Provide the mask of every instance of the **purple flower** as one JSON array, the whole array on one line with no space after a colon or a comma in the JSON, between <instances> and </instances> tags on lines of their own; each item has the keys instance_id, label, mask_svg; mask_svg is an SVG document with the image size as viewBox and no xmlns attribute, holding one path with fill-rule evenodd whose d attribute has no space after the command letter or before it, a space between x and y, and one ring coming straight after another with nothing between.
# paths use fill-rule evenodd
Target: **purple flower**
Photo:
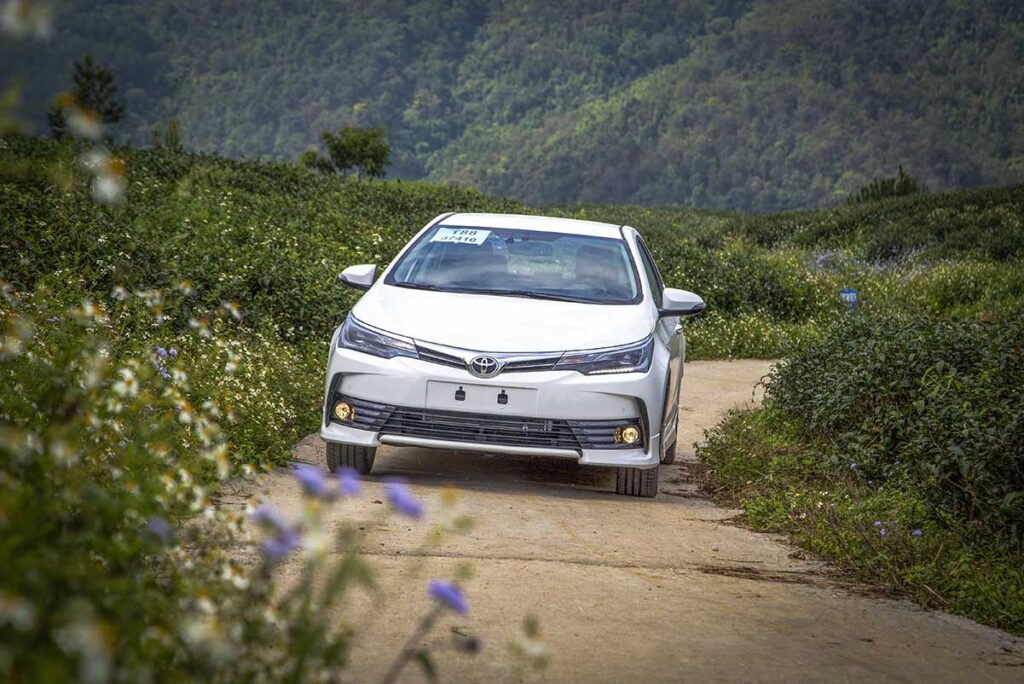
<instances>
[{"instance_id":1,"label":"purple flower","mask_svg":"<svg viewBox=\"0 0 1024 684\"><path fill-rule=\"evenodd\" d=\"M270 504L262 503L255 509L251 515L251 520L262 526L273 530L279 533L289 529L289 525L281 513L275 507Z\"/></svg>"},{"instance_id":2,"label":"purple flower","mask_svg":"<svg viewBox=\"0 0 1024 684\"><path fill-rule=\"evenodd\" d=\"M464 594L458 586L453 583L448 581L435 579L430 581L428 587L428 593L431 598L448 608L462 615L468 614L469 609Z\"/></svg>"},{"instance_id":3,"label":"purple flower","mask_svg":"<svg viewBox=\"0 0 1024 684\"><path fill-rule=\"evenodd\" d=\"M858 464L854 462L850 464L850 468L852 469L856 469L858 466Z\"/></svg>"},{"instance_id":4,"label":"purple flower","mask_svg":"<svg viewBox=\"0 0 1024 684\"><path fill-rule=\"evenodd\" d=\"M60 321L60 317L58 316L54 316L47 318L47 322L51 323L55 323Z\"/></svg>"},{"instance_id":5,"label":"purple flower","mask_svg":"<svg viewBox=\"0 0 1024 684\"><path fill-rule=\"evenodd\" d=\"M867 480L867 484L870 486L873 485L873 480L869 480L871 479Z\"/></svg>"},{"instance_id":6,"label":"purple flower","mask_svg":"<svg viewBox=\"0 0 1024 684\"><path fill-rule=\"evenodd\" d=\"M300 537L295 529L286 529L281 531L277 534L261 543L260 549L265 558L272 562L276 562L281 560L300 546Z\"/></svg>"},{"instance_id":7,"label":"purple flower","mask_svg":"<svg viewBox=\"0 0 1024 684\"><path fill-rule=\"evenodd\" d=\"M178 354L177 350L173 347L172 346L169 350L169 355L172 357L176 357Z\"/></svg>"},{"instance_id":8,"label":"purple flower","mask_svg":"<svg viewBox=\"0 0 1024 684\"><path fill-rule=\"evenodd\" d=\"M173 529L167 520L162 517L154 516L147 521L146 527L147 531L162 542L167 544L173 536Z\"/></svg>"},{"instance_id":9,"label":"purple flower","mask_svg":"<svg viewBox=\"0 0 1024 684\"><path fill-rule=\"evenodd\" d=\"M887 533L886 529L884 528L880 528L879 531L879 533L881 537L885 537Z\"/></svg>"},{"instance_id":10,"label":"purple flower","mask_svg":"<svg viewBox=\"0 0 1024 684\"><path fill-rule=\"evenodd\" d=\"M399 514L407 516L417 520L423 518L423 508L419 500L415 498L407 487L403 483L396 481L392 481L387 483L385 488L387 497L392 506Z\"/></svg>"},{"instance_id":11,"label":"purple flower","mask_svg":"<svg viewBox=\"0 0 1024 684\"><path fill-rule=\"evenodd\" d=\"M301 486L305 494L319 498L326 498L329 494L328 483L323 471L318 467L307 464L298 464L293 471L296 479Z\"/></svg>"},{"instance_id":12,"label":"purple flower","mask_svg":"<svg viewBox=\"0 0 1024 684\"><path fill-rule=\"evenodd\" d=\"M156 349L156 353L161 357L165 357L169 354L168 353L165 349L161 347L157 347Z\"/></svg>"},{"instance_id":13,"label":"purple flower","mask_svg":"<svg viewBox=\"0 0 1024 684\"><path fill-rule=\"evenodd\" d=\"M356 496L360 493L362 488L359 475L357 471L351 467L343 466L338 473L339 488L343 496Z\"/></svg>"},{"instance_id":14,"label":"purple flower","mask_svg":"<svg viewBox=\"0 0 1024 684\"><path fill-rule=\"evenodd\" d=\"M876 527L881 527L881 523L880 521L876 521L872 524Z\"/></svg>"},{"instance_id":15,"label":"purple flower","mask_svg":"<svg viewBox=\"0 0 1024 684\"><path fill-rule=\"evenodd\" d=\"M921 536L923 533L921 529L916 529L912 531L912 535L915 536Z\"/></svg>"},{"instance_id":16,"label":"purple flower","mask_svg":"<svg viewBox=\"0 0 1024 684\"><path fill-rule=\"evenodd\" d=\"M299 547L300 539L297 529L288 523L282 514L270 504L262 503L254 510L250 519L272 532L272 536L260 544L260 551L270 562L277 562Z\"/></svg>"}]
</instances>

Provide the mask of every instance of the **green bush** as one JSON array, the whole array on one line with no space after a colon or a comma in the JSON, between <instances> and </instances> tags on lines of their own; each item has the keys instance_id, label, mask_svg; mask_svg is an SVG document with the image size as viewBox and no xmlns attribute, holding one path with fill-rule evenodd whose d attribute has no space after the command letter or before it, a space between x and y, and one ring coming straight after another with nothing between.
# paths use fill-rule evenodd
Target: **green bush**
<instances>
[{"instance_id":1,"label":"green bush","mask_svg":"<svg viewBox=\"0 0 1024 684\"><path fill-rule=\"evenodd\" d=\"M909 477L876 478L822 458L823 444L807 436L800 419L772 408L755 412L734 414L708 434L697 455L710 467L709 478L715 497L742 507L748 522L754 529L789 533L794 542L834 564L852 579L901 591L923 605L958 613L1018 634L1024 634L1024 553L983 533L968 522L939 523L930 516L917 480Z\"/></svg>"},{"instance_id":2,"label":"green bush","mask_svg":"<svg viewBox=\"0 0 1024 684\"><path fill-rule=\"evenodd\" d=\"M243 417L227 402L240 395L228 381L212 392L213 377L254 376L248 355L234 356L235 342L175 337L167 349L119 335L125 322L137 333L144 318L159 331L154 315L142 317L130 301L108 307L88 300L74 308L58 303L53 292L41 291L25 302L6 285L0 305L3 322L0 356L0 554L4 569L0 595L0 672L14 681L236 681L258 677L277 678L342 667L347 636L327 626L333 598L311 611L297 603L279 604L269 572L245 570L228 549L244 540L244 516L217 506L212 499L217 483L242 468L228 457L236 439L252 454L293 437L287 430L271 437L237 428L269 420L279 426L294 408L265 400L257 415ZM304 663L289 658L290 649L306 650L311 657ZM301 628L313 622L323 631L312 636Z\"/></svg>"},{"instance_id":3,"label":"green bush","mask_svg":"<svg viewBox=\"0 0 1024 684\"><path fill-rule=\"evenodd\" d=\"M328 533L322 513L340 496L358 496L360 485L352 472L331 479L319 468L297 466L296 478L306 494L300 518L292 521L263 503L250 513L217 501L226 477L249 477L285 457L287 447L318 420L318 400L307 405L308 376L287 346L216 317L184 334L173 332L174 309L165 308L155 292L117 293L107 302L62 303L67 294L44 289L27 298L4 283L0 305L0 559L0 678L15 682L337 681L347 666L351 628L338 611L349 588L372 588L372 572L360 552L366 545L364 527L345 522ZM419 627L424 635L446 609L465 612L466 600L457 584L436 580L429 584L435 603ZM425 529L425 544L435 545L445 530L463 531L471 521L452 506L451 496L443 498L438 525ZM385 487L394 511L416 518L424 516L423 506L396 482ZM298 578L280 587L274 565L296 552ZM429 648L395 654L395 669L414 659L433 671ZM543 654L543 646L527 633L529 654ZM250 520L265 531L252 543Z\"/></svg>"},{"instance_id":4,"label":"green bush","mask_svg":"<svg viewBox=\"0 0 1024 684\"><path fill-rule=\"evenodd\" d=\"M910 477L934 521L944 524L973 525L990 537L1024 548L1024 315L1019 313L993 322L971 320L944 321L927 318L901 320L850 317L776 368L767 381L766 406L797 418L805 434L824 446L822 457L836 467L848 467L875 481Z\"/></svg>"}]
</instances>

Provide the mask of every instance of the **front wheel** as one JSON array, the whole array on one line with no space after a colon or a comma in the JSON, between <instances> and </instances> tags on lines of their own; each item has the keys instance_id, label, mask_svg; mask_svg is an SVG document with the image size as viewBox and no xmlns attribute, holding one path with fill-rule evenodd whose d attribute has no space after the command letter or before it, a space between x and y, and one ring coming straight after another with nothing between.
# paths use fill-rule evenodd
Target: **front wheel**
<instances>
[{"instance_id":1,"label":"front wheel","mask_svg":"<svg viewBox=\"0 0 1024 684\"><path fill-rule=\"evenodd\" d=\"M354 469L361 475L368 475L373 466L376 449L368 447L330 442L326 442L326 457L328 469L332 472L336 472L341 467L349 467Z\"/></svg>"},{"instance_id":2,"label":"front wheel","mask_svg":"<svg viewBox=\"0 0 1024 684\"><path fill-rule=\"evenodd\" d=\"M658 484L659 466L644 469L621 467L617 469L616 486L616 493L626 495L644 497L655 497L658 492Z\"/></svg>"}]
</instances>

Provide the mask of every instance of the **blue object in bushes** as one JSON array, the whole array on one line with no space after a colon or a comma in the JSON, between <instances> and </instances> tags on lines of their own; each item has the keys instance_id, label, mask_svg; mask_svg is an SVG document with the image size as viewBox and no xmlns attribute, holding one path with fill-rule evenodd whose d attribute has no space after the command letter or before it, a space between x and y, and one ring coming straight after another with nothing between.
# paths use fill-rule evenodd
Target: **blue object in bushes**
<instances>
[{"instance_id":1,"label":"blue object in bushes","mask_svg":"<svg viewBox=\"0 0 1024 684\"><path fill-rule=\"evenodd\" d=\"M857 289L849 288L845 288L839 291L839 296L847 305L851 310L855 310L859 301L859 294Z\"/></svg>"}]
</instances>

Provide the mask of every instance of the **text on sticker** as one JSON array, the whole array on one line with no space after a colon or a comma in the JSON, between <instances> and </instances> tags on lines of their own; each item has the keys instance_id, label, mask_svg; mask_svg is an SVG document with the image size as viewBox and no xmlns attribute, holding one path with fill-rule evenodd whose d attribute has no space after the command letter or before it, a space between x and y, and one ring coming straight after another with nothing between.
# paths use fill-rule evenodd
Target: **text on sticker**
<instances>
[{"instance_id":1,"label":"text on sticker","mask_svg":"<svg viewBox=\"0 0 1024 684\"><path fill-rule=\"evenodd\" d=\"M441 242L480 245L486 240L491 231L478 229L464 228L439 228L437 232L430 239L431 242Z\"/></svg>"}]
</instances>

